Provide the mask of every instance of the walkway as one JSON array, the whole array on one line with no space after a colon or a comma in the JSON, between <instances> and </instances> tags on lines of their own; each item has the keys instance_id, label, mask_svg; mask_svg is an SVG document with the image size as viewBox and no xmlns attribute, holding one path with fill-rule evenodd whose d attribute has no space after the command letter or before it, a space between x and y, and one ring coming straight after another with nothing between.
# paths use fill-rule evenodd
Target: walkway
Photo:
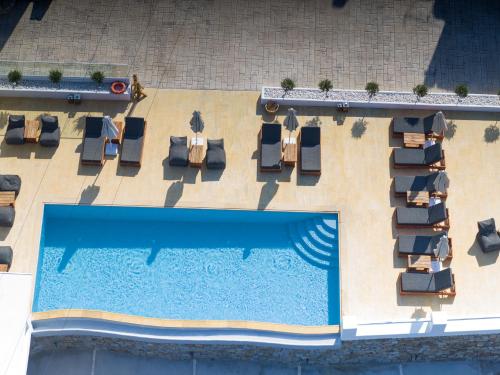
<instances>
[{"instance_id":1,"label":"walkway","mask_svg":"<svg viewBox=\"0 0 500 375\"><path fill-rule=\"evenodd\" d=\"M329 77L337 88L363 88L368 80L377 80L385 90L408 89L421 82L441 90L452 90L459 83L467 83L474 92L497 92L500 88L500 66L497 62L500 51L500 1L438 0L433 1L397 0L186 0L119 0L111 1L53 0L48 7L39 4L34 10L30 1L21 0L11 15L0 17L0 59L128 63L147 86L182 89L256 90L263 85L277 85L286 76L293 77L299 86L315 86L320 79Z\"/></svg>"}]
</instances>

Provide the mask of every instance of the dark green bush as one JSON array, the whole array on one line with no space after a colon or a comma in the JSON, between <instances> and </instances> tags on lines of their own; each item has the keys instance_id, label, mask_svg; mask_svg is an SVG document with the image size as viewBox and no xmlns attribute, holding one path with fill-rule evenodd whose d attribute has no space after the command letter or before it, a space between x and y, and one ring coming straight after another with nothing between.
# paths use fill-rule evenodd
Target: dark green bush
<instances>
[{"instance_id":1,"label":"dark green bush","mask_svg":"<svg viewBox=\"0 0 500 375\"><path fill-rule=\"evenodd\" d=\"M57 70L50 70L49 75L49 79L52 83L57 84L62 80L63 73L60 71L56 69Z\"/></svg>"},{"instance_id":2,"label":"dark green bush","mask_svg":"<svg viewBox=\"0 0 500 375\"><path fill-rule=\"evenodd\" d=\"M318 86L321 91L324 92L328 93L333 87L333 86L332 82L328 79L324 79L319 82Z\"/></svg>"},{"instance_id":3,"label":"dark green bush","mask_svg":"<svg viewBox=\"0 0 500 375\"><path fill-rule=\"evenodd\" d=\"M8 79L10 83L14 84L18 84L22 79L22 72L16 69L11 71L8 74Z\"/></svg>"},{"instance_id":4,"label":"dark green bush","mask_svg":"<svg viewBox=\"0 0 500 375\"><path fill-rule=\"evenodd\" d=\"M428 93L428 89L426 85L424 84L417 84L413 89L413 93L419 98L421 98L427 95Z\"/></svg>"},{"instance_id":5,"label":"dark green bush","mask_svg":"<svg viewBox=\"0 0 500 375\"><path fill-rule=\"evenodd\" d=\"M290 78L286 78L281 81L281 86L285 93L294 89L295 87L295 82Z\"/></svg>"},{"instance_id":6,"label":"dark green bush","mask_svg":"<svg viewBox=\"0 0 500 375\"><path fill-rule=\"evenodd\" d=\"M365 89L370 96L372 96L376 95L379 91L379 84L373 81L371 81L366 84Z\"/></svg>"},{"instance_id":7,"label":"dark green bush","mask_svg":"<svg viewBox=\"0 0 500 375\"><path fill-rule=\"evenodd\" d=\"M99 71L92 72L90 76L92 80L98 84L102 84L102 81L103 83L105 77L103 72Z\"/></svg>"},{"instance_id":8,"label":"dark green bush","mask_svg":"<svg viewBox=\"0 0 500 375\"><path fill-rule=\"evenodd\" d=\"M468 96L468 88L465 84L461 84L456 86L455 91L456 95L460 97L460 98L464 98Z\"/></svg>"}]
</instances>

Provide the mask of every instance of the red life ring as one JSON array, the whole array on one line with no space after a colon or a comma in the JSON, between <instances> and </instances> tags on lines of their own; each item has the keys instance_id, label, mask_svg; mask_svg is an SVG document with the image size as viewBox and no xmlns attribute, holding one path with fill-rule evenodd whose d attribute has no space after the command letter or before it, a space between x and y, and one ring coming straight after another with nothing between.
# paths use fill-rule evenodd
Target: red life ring
<instances>
[{"instance_id":1,"label":"red life ring","mask_svg":"<svg viewBox=\"0 0 500 375\"><path fill-rule=\"evenodd\" d=\"M115 94L123 94L126 90L127 87L125 83L120 81L116 81L111 84L111 92Z\"/></svg>"}]
</instances>

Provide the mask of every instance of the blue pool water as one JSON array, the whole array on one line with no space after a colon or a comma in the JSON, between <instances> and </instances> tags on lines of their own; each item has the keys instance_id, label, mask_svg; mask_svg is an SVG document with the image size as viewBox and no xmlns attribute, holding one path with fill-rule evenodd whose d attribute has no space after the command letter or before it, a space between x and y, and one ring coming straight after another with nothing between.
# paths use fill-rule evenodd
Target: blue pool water
<instances>
[{"instance_id":1,"label":"blue pool water","mask_svg":"<svg viewBox=\"0 0 500 375\"><path fill-rule=\"evenodd\" d=\"M128 314L169 319L245 320L306 325L338 324L340 312L337 214L283 212L92 206L45 205L33 311L44 311L58 309L93 309Z\"/></svg>"}]
</instances>

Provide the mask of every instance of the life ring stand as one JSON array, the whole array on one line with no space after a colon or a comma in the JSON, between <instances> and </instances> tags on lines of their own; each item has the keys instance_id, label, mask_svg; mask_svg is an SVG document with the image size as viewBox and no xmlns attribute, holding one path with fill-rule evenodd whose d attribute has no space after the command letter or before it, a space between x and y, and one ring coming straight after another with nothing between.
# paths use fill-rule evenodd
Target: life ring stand
<instances>
[{"instance_id":1,"label":"life ring stand","mask_svg":"<svg viewBox=\"0 0 500 375\"><path fill-rule=\"evenodd\" d=\"M115 94L122 94L126 91L127 87L125 83L120 81L116 81L111 84L111 92Z\"/></svg>"}]
</instances>

